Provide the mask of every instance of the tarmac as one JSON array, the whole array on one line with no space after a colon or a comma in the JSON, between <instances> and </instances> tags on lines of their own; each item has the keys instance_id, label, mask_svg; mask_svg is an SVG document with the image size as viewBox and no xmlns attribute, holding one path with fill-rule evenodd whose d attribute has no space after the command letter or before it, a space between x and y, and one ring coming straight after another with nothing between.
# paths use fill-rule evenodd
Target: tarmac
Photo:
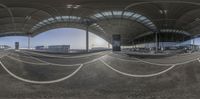
<instances>
[{"instance_id":1,"label":"tarmac","mask_svg":"<svg viewBox=\"0 0 200 99\"><path fill-rule=\"evenodd\" d=\"M200 85L200 53L198 52L185 54L181 54L168 57L158 58L140 58L126 55L125 53L119 53L107 51L85 54L67 55L60 55L34 52L22 50L20 51L9 50L0 52L0 62L1 66L0 71L0 99L5 99L9 98L16 99L199 99Z\"/></svg>"}]
</instances>

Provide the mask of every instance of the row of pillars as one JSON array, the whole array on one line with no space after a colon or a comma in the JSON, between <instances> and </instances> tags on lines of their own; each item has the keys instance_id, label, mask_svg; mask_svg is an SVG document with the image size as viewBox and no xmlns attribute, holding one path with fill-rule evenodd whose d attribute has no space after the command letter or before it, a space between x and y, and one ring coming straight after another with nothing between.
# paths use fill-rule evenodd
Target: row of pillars
<instances>
[{"instance_id":1,"label":"row of pillars","mask_svg":"<svg viewBox=\"0 0 200 99\"><path fill-rule=\"evenodd\" d=\"M112 38L113 51L121 51L121 36L119 35L113 35ZM87 25L86 32L86 52L89 52L89 28ZM158 32L155 32L155 52L158 52L159 41L158 40ZM30 49L31 41L31 35L28 35L28 49ZM195 38L191 38L192 41L192 45L195 45Z\"/></svg>"},{"instance_id":2,"label":"row of pillars","mask_svg":"<svg viewBox=\"0 0 200 99\"><path fill-rule=\"evenodd\" d=\"M155 52L158 52L159 41L158 40L158 32L155 32L155 46L156 44L155 48ZM191 37L190 39L191 41L193 51L195 48L195 37ZM183 41L184 41L184 40L183 39Z\"/></svg>"},{"instance_id":3,"label":"row of pillars","mask_svg":"<svg viewBox=\"0 0 200 99\"><path fill-rule=\"evenodd\" d=\"M155 48L155 52L158 52L159 41L158 40L158 32L155 32L155 46L156 44ZM190 39L191 41L193 51L195 48L195 37L191 37Z\"/></svg>"}]
</instances>

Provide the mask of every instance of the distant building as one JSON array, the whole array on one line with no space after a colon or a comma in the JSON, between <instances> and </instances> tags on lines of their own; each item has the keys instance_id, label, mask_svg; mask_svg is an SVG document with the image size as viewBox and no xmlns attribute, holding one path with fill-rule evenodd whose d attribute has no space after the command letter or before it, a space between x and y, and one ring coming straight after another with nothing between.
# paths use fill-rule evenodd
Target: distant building
<instances>
[{"instance_id":1,"label":"distant building","mask_svg":"<svg viewBox=\"0 0 200 99\"><path fill-rule=\"evenodd\" d=\"M51 45L49 46L36 46L35 49L39 51L43 51L55 53L68 53L70 50L70 45Z\"/></svg>"},{"instance_id":2,"label":"distant building","mask_svg":"<svg viewBox=\"0 0 200 99\"><path fill-rule=\"evenodd\" d=\"M7 49L12 48L10 46L6 45L0 45L0 49Z\"/></svg>"},{"instance_id":3,"label":"distant building","mask_svg":"<svg viewBox=\"0 0 200 99\"><path fill-rule=\"evenodd\" d=\"M48 52L52 52L61 53L68 53L70 50L70 45L50 45L52 46L48 46Z\"/></svg>"},{"instance_id":4,"label":"distant building","mask_svg":"<svg viewBox=\"0 0 200 99\"><path fill-rule=\"evenodd\" d=\"M45 50L45 46L36 46L35 49L38 50Z\"/></svg>"}]
</instances>

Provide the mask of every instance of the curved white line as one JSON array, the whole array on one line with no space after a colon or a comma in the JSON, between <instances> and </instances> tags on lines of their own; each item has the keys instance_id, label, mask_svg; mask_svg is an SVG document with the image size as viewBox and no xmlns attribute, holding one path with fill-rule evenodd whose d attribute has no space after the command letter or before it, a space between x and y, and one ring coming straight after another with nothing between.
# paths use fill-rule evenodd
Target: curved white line
<instances>
[{"instance_id":1,"label":"curved white line","mask_svg":"<svg viewBox=\"0 0 200 99\"><path fill-rule=\"evenodd\" d=\"M39 59L27 54L22 52L24 54L29 56L29 58L32 58L40 62L46 63L49 64L47 62ZM24 55L23 57L25 57Z\"/></svg>"},{"instance_id":2,"label":"curved white line","mask_svg":"<svg viewBox=\"0 0 200 99\"><path fill-rule=\"evenodd\" d=\"M160 75L165 73L169 71L175 67L177 65L173 65L167 69L157 73L144 75L136 75L123 72L120 71L107 64L106 62L101 59L100 61L109 68L114 71L122 75L129 76L129 77L142 78L152 77Z\"/></svg>"},{"instance_id":3,"label":"curved white line","mask_svg":"<svg viewBox=\"0 0 200 99\"><path fill-rule=\"evenodd\" d=\"M194 61L198 61L198 59L195 59L187 61L180 63L173 64L176 65L182 65L190 63Z\"/></svg>"},{"instance_id":4,"label":"curved white line","mask_svg":"<svg viewBox=\"0 0 200 99\"><path fill-rule=\"evenodd\" d=\"M154 63L146 61L143 60L135 57L132 59L135 59L141 62L153 65L162 66L171 66L175 64L166 64ZM118 54L112 53L116 55Z\"/></svg>"},{"instance_id":5,"label":"curved white line","mask_svg":"<svg viewBox=\"0 0 200 99\"><path fill-rule=\"evenodd\" d=\"M196 59L200 62L200 58Z\"/></svg>"},{"instance_id":6,"label":"curved white line","mask_svg":"<svg viewBox=\"0 0 200 99\"><path fill-rule=\"evenodd\" d=\"M135 62L140 62L142 61L137 61L133 60L123 59L118 57L114 57L109 55L106 56L108 56L118 60L131 62L137 63Z\"/></svg>"},{"instance_id":7,"label":"curved white line","mask_svg":"<svg viewBox=\"0 0 200 99\"><path fill-rule=\"evenodd\" d=\"M49 57L54 58L82 58L91 56L96 55L103 53L106 53L104 52L93 53L88 55L75 56L65 57L52 55L47 55L39 53L32 52L26 51L24 52L28 53L33 54L41 56ZM24 53L24 54L26 53L22 52L20 53Z\"/></svg>"},{"instance_id":8,"label":"curved white line","mask_svg":"<svg viewBox=\"0 0 200 99\"><path fill-rule=\"evenodd\" d=\"M168 66L177 65L181 65L189 63L197 60L198 59L194 59L183 62L171 64L165 64L155 63L147 61L145 61L141 59L134 57L132 58L135 59L144 63L151 64L151 65L164 66ZM113 54L118 55L118 54L113 53Z\"/></svg>"},{"instance_id":9,"label":"curved white line","mask_svg":"<svg viewBox=\"0 0 200 99\"><path fill-rule=\"evenodd\" d=\"M5 69L7 73L11 75L13 77L21 81L29 83L38 84L48 84L60 82L68 79L75 75L83 66L83 64L82 64L73 72L69 75L65 77L55 80L47 81L37 81L33 80L25 79L16 75L7 69L5 65L0 61L0 65Z\"/></svg>"}]
</instances>

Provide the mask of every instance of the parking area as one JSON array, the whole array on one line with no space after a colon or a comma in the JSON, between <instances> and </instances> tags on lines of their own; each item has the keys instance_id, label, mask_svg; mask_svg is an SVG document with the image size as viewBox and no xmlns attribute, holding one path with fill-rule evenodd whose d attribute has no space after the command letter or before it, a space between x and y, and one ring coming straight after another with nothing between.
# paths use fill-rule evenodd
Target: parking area
<instances>
[{"instance_id":1,"label":"parking area","mask_svg":"<svg viewBox=\"0 0 200 99\"><path fill-rule=\"evenodd\" d=\"M11 51L1 51L1 57L0 61L1 65L0 72L0 88L1 86L0 93L1 98L32 98L32 99L36 98L61 99L67 99L65 98L74 99L86 99L90 98L101 99L196 99L199 97L198 93L200 90L199 86L200 78L200 65L199 61L200 53L184 54L162 58L149 59L145 58L145 59L133 57L130 57L125 54L116 53L108 51L87 54L73 55L61 55L63 56L35 52L25 51Z\"/></svg>"}]
</instances>

